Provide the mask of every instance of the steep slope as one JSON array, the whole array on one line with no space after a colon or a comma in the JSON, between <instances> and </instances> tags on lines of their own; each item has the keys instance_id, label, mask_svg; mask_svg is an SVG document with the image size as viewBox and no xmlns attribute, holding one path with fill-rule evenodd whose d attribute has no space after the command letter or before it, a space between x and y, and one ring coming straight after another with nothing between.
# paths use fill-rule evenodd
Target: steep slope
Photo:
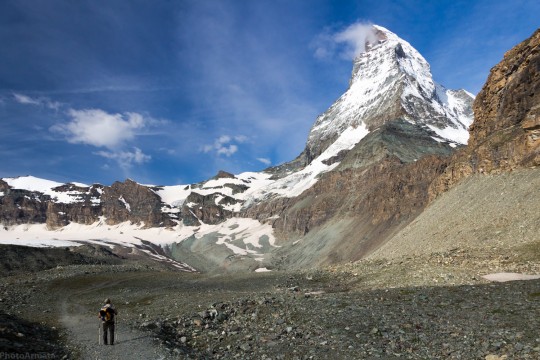
<instances>
[{"instance_id":1,"label":"steep slope","mask_svg":"<svg viewBox=\"0 0 540 360\"><path fill-rule=\"evenodd\" d=\"M495 249L500 253L510 257L522 252L527 245L532 255L540 250L540 177L540 169L521 169L510 172L483 175L477 174L468 177L448 191L442 194L432 203L410 224L388 240L386 244L371 254L370 258L395 258L444 252L459 248L464 249Z\"/></svg>"},{"instance_id":2,"label":"steep slope","mask_svg":"<svg viewBox=\"0 0 540 360\"><path fill-rule=\"evenodd\" d=\"M474 173L497 173L523 167L531 167L540 165L540 28L529 38L506 53L502 61L492 69L486 83L479 94L474 103L475 120L470 129L470 141L468 147L454 156L452 163L442 176L431 187L431 196L434 197L450 188L464 178Z\"/></svg>"},{"instance_id":3,"label":"steep slope","mask_svg":"<svg viewBox=\"0 0 540 360\"><path fill-rule=\"evenodd\" d=\"M456 248L494 248L508 256L516 256L524 252L531 256L538 253L540 240L540 163L540 28L529 38L506 53L502 61L492 69L486 83L474 102L475 120L470 129L470 141L468 147L454 155L444 173L435 180L430 189L430 197L436 199L415 221L405 228L374 254L376 258L407 256L444 251Z\"/></svg>"}]
</instances>

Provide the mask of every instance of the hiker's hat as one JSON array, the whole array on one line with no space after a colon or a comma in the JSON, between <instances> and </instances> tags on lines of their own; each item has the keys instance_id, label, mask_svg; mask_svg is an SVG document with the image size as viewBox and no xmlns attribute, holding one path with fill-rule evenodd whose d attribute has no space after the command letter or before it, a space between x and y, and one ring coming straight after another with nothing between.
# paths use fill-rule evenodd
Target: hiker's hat
<instances>
[{"instance_id":1,"label":"hiker's hat","mask_svg":"<svg viewBox=\"0 0 540 360\"><path fill-rule=\"evenodd\" d=\"M108 298L106 298L104 302L106 304L110 304L111 302L112 301Z\"/></svg>"}]
</instances>

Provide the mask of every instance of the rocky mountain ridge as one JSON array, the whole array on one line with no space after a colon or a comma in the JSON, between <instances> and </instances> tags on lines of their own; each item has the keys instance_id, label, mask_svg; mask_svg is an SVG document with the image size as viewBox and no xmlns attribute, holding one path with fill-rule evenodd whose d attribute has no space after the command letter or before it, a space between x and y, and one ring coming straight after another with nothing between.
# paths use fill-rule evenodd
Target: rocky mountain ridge
<instances>
[{"instance_id":1,"label":"rocky mountain ridge","mask_svg":"<svg viewBox=\"0 0 540 360\"><path fill-rule=\"evenodd\" d=\"M101 192L109 196L96 213L86 209L79 218L70 214L67 221L90 222L107 211L107 223L112 224L128 220L146 227L162 226L179 233L174 253L185 254L195 251L201 258L212 257L210 267L223 268L249 259L249 268L304 267L358 260L388 242L416 218L437 195L453 186L465 176L474 173L505 171L538 165L538 70L538 33L506 54L504 60L493 69L488 81L474 103L475 114L479 120L470 127L471 145L462 147L466 126L472 122L471 98L466 91L446 90L432 80L427 62L408 44L384 28L374 27L378 42L367 46L368 50L355 60L349 89L329 110L317 118L303 153L293 161L258 173L230 174L222 171L212 179L197 184L163 187L117 182L111 189L101 186L81 187L75 183L70 191L88 194L90 205L93 194ZM22 207L24 215L17 217L13 207L5 215L12 223L44 222L44 205L29 201L33 197L5 181L0 183L1 200L4 205L7 192L19 194L19 200L11 202ZM77 211L51 205L49 227L63 226L61 215ZM377 84L377 97L365 98L373 91L372 84ZM46 191L34 196L48 202ZM247 227L242 222L249 219L256 219ZM378 114L373 112L374 107L385 109Z\"/></svg>"}]
</instances>

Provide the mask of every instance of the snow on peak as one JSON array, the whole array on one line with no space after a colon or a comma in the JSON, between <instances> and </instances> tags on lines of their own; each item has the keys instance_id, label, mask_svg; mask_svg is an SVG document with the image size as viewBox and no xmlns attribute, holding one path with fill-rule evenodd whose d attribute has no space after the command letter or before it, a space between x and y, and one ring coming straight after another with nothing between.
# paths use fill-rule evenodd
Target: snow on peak
<instances>
[{"instance_id":1,"label":"snow on peak","mask_svg":"<svg viewBox=\"0 0 540 360\"><path fill-rule=\"evenodd\" d=\"M366 37L365 51L359 54L353 61L353 70L348 90L324 113L319 116L312 127L306 146L312 154L319 154L337 138L348 127L363 124L371 131L387 122L402 118L420 126L429 128L446 141L465 144L468 138L467 126L472 122L472 112L471 107L473 98L467 92L447 90L433 82L429 64L422 55L407 42L382 26L372 25L374 37ZM368 40L376 37L376 41Z\"/></svg>"},{"instance_id":2,"label":"snow on peak","mask_svg":"<svg viewBox=\"0 0 540 360\"><path fill-rule=\"evenodd\" d=\"M60 183L53 181L39 178L32 176L21 176L23 177L7 178L2 178L11 188L41 193L50 197L60 203L73 203L81 201L82 195L87 193L76 190L62 191L56 190L56 188L67 184ZM89 188L88 185L77 183L71 183L71 184L81 188Z\"/></svg>"}]
</instances>

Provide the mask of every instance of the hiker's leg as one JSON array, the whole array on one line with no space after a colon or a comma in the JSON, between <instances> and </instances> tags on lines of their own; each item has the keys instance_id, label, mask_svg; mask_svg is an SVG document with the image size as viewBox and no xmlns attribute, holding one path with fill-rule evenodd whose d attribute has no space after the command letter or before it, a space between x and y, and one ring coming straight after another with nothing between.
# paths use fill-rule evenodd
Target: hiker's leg
<instances>
[{"instance_id":1,"label":"hiker's leg","mask_svg":"<svg viewBox=\"0 0 540 360\"><path fill-rule=\"evenodd\" d=\"M110 344L113 345L114 343L115 328L115 324L113 323L109 325L110 330L111 334L111 340Z\"/></svg>"},{"instance_id":2,"label":"hiker's leg","mask_svg":"<svg viewBox=\"0 0 540 360\"><path fill-rule=\"evenodd\" d=\"M103 344L106 345L108 344L108 330L109 326L108 326L107 322L103 322Z\"/></svg>"}]
</instances>

